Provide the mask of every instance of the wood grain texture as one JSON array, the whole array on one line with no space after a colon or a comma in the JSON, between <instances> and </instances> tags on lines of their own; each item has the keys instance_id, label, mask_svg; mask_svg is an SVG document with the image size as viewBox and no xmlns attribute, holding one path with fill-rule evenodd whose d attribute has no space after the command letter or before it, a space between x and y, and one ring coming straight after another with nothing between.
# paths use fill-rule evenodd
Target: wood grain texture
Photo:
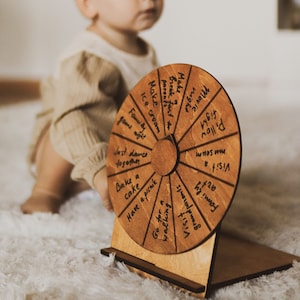
<instances>
[{"instance_id":1,"label":"wood grain texture","mask_svg":"<svg viewBox=\"0 0 300 300\"><path fill-rule=\"evenodd\" d=\"M155 70L142 79L132 90L124 102L118 113L113 127L108 149L107 164L109 191L116 214L125 230L134 241L144 248L157 253L168 254L183 253L205 242L214 232L228 210L234 195L239 176L241 157L241 146L239 124L232 104L225 90L215 78L201 68L185 64L173 64Z\"/></svg>"}]
</instances>

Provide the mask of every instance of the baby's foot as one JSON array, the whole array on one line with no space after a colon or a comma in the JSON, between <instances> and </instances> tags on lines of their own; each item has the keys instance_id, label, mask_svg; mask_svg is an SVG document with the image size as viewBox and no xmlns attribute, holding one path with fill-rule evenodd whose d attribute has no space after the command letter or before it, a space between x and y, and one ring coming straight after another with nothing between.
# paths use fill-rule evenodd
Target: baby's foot
<instances>
[{"instance_id":1,"label":"baby's foot","mask_svg":"<svg viewBox=\"0 0 300 300\"><path fill-rule=\"evenodd\" d=\"M36 212L53 213L58 213L60 207L63 203L64 202L63 198L59 195L50 192L46 190L45 190L37 189L39 190L34 190L31 195L21 206L21 211L26 214L31 214Z\"/></svg>"}]
</instances>

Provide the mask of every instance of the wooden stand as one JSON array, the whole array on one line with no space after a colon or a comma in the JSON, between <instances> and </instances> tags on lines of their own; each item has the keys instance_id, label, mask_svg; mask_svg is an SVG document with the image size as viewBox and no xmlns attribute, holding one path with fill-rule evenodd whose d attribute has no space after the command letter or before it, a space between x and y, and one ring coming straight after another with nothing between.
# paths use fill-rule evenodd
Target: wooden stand
<instances>
[{"instance_id":1,"label":"wooden stand","mask_svg":"<svg viewBox=\"0 0 300 300\"><path fill-rule=\"evenodd\" d=\"M241 162L241 144L240 129L234 108L225 90L212 75L197 67L184 64L175 64L159 68L145 76L133 89L125 100L118 113L113 126L108 148L107 167L109 192L116 216L111 248L101 250L102 254L116 253L116 259L126 262L133 270L145 276L155 276L168 281L200 297L204 297L211 288L286 267L291 264L291 256L287 257L275 251L220 233L221 223L232 202L238 182ZM240 263L237 268L231 268L234 262ZM261 250L266 255L259 259ZM266 260L274 255L276 259Z\"/></svg>"},{"instance_id":2,"label":"wooden stand","mask_svg":"<svg viewBox=\"0 0 300 300\"><path fill-rule=\"evenodd\" d=\"M149 252L133 242L116 220L112 244L110 248L101 249L101 253L108 256L113 253L117 261L123 262L135 272L144 277L148 277L164 280L186 291L199 298L205 298L209 293L218 288L244 280L248 280L260 276L287 269L292 266L293 261L300 261L299 257L289 254L236 237L226 232L221 231L218 238L214 235L203 245L183 254L167 255L156 254Z\"/></svg>"}]
</instances>

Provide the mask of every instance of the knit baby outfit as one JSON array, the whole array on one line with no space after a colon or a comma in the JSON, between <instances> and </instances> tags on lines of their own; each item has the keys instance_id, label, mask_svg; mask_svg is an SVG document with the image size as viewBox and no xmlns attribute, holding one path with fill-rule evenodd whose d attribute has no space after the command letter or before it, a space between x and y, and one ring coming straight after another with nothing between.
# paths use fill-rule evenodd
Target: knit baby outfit
<instances>
[{"instance_id":1,"label":"knit baby outfit","mask_svg":"<svg viewBox=\"0 0 300 300\"><path fill-rule=\"evenodd\" d=\"M59 61L57 70L54 75L43 81L41 86L42 100L42 109L36 116L36 120L33 132L33 137L29 153L29 164L34 164L37 146L45 132L49 129L51 142L56 152L69 162L74 165L71 175L72 179L77 181L84 180L92 187L95 174L104 167L108 142L111 130L117 111L130 90L141 78L154 69L158 67L155 50L147 43L147 55L133 55L116 48L90 31L84 31L72 42Z\"/></svg>"}]
</instances>

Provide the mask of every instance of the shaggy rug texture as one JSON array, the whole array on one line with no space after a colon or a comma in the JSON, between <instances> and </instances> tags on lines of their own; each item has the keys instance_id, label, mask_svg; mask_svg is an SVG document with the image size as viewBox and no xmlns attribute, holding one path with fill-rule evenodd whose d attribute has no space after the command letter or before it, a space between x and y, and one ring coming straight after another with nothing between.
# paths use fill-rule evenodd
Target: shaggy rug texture
<instances>
[{"instance_id":1,"label":"shaggy rug texture","mask_svg":"<svg viewBox=\"0 0 300 300\"><path fill-rule=\"evenodd\" d=\"M94 191L84 192L71 199L62 207L59 215L43 214L23 215L18 207L29 194L33 181L27 170L25 158L35 114L39 107L38 100L0 106L0 164L1 168L0 219L0 299L5 300L63 299L98 300L120 299L141 300L158 300L195 299L164 282L142 278L128 270L124 264L115 262L114 257L101 256L99 249L110 246L114 215L103 208L101 200ZM223 227L252 241L289 253L300 256L300 143L299 134L300 120L299 116L300 108L296 103L284 106L272 105L271 96L266 93L246 91L232 89L229 93L235 105L240 122L243 142L243 162L239 185L232 205L223 222ZM210 299L300 299L300 263L295 261L290 269L244 281L216 290L210 295Z\"/></svg>"}]
</instances>

